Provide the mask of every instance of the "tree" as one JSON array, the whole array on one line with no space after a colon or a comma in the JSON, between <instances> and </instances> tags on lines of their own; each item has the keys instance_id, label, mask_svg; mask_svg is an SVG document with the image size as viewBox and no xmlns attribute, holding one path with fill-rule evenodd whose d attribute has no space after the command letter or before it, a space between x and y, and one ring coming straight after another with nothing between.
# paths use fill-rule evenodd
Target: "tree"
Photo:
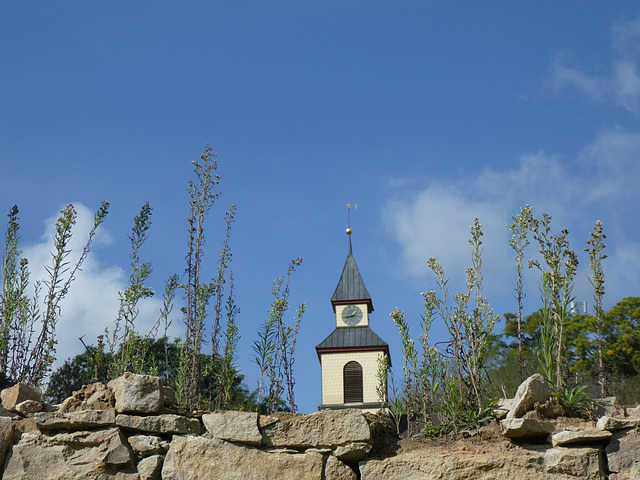
<instances>
[{"instance_id":1,"label":"tree","mask_svg":"<svg viewBox=\"0 0 640 480\"><path fill-rule=\"evenodd\" d=\"M625 297L604 314L602 345L604 368L609 374L626 377L640 375L640 297ZM588 314L569 314L564 322L565 352L568 374L577 379L597 380L600 372L598 362L593 360L598 358L598 342L596 317ZM495 357L492 367L494 371L507 362L509 357L517 355L517 327L515 314L505 314L505 324L504 333L493 337L491 341ZM522 327L523 354L528 358L533 358L540 341L543 310L539 310L523 318Z\"/></svg>"},{"instance_id":2,"label":"tree","mask_svg":"<svg viewBox=\"0 0 640 480\"><path fill-rule=\"evenodd\" d=\"M110 353L104 351L104 345L95 346L89 345L84 352L66 360L51 376L44 395L47 400L54 402L61 402L85 385L97 382L107 383L108 379L108 367L111 362ZM155 375L161 377L166 385L175 387L175 382L178 377L180 366L180 359L179 355L181 347L179 338L170 343L166 337L155 339L137 337L138 348L143 348L145 361L141 366L140 373ZM199 388L203 391L217 391L219 386L216 382L220 381L221 376L215 373L223 369L222 358L214 359L209 355L201 355L200 362L204 371L209 374L200 376ZM248 390L243 383L244 376L238 372L236 367L232 364L225 367L233 371L232 380L230 385L227 406L233 408L240 408L250 403ZM114 356L118 357L122 352L115 352ZM164 355L167 349L170 355Z\"/></svg>"},{"instance_id":3,"label":"tree","mask_svg":"<svg viewBox=\"0 0 640 480\"><path fill-rule=\"evenodd\" d=\"M92 357L90 351L86 351L80 354L66 360L63 365L53 372L43 396L48 401L54 403L60 403L70 396L84 385L94 383L94 369ZM90 348L95 350L95 346Z\"/></svg>"},{"instance_id":4,"label":"tree","mask_svg":"<svg viewBox=\"0 0 640 480\"><path fill-rule=\"evenodd\" d=\"M604 361L606 370L618 375L630 376L640 374L640 297L626 297L621 300L605 314L603 347Z\"/></svg>"}]
</instances>

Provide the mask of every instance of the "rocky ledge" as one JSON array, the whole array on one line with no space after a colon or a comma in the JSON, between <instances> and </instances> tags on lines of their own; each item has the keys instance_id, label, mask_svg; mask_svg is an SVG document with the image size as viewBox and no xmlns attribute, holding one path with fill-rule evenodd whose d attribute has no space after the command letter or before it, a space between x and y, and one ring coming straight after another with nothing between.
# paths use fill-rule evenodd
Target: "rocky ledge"
<instances>
[{"instance_id":1,"label":"rocky ledge","mask_svg":"<svg viewBox=\"0 0 640 480\"><path fill-rule=\"evenodd\" d=\"M635 409L623 409L612 400L597 423L543 415L550 410L550 389L535 376L523 383L514 399L504 402L498 413L505 418L480 430L430 441L397 440L385 415L372 416L353 409L317 412L309 415L281 413L271 416L235 411L209 412L181 412L173 407L174 394L157 377L127 374L105 385L95 384L84 387L58 407L43 405L38 391L20 384L0 392L3 407L0 411L0 462L3 479L132 479L277 479L316 480L426 479L605 479L640 478L640 413Z\"/></svg>"}]
</instances>

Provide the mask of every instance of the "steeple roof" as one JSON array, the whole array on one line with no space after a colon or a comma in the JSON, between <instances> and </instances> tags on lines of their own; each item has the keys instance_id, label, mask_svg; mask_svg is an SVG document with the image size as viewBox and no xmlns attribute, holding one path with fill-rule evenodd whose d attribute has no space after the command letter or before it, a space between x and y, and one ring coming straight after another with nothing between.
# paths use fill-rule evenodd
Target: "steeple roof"
<instances>
[{"instance_id":1,"label":"steeple roof","mask_svg":"<svg viewBox=\"0 0 640 480\"><path fill-rule=\"evenodd\" d=\"M357 349L384 350L388 351L388 344L381 339L369 326L356 326L354 327L345 327L337 328L322 342L315 348L320 351L325 350L337 350L344 349L349 350Z\"/></svg>"},{"instance_id":2,"label":"steeple roof","mask_svg":"<svg viewBox=\"0 0 640 480\"><path fill-rule=\"evenodd\" d=\"M351 234L351 229L347 230L349 240L348 247L348 253L339 282L331 299L334 311L337 304L358 303L367 303L369 306L369 312L373 311L373 307L371 298L360 273L352 253Z\"/></svg>"}]
</instances>

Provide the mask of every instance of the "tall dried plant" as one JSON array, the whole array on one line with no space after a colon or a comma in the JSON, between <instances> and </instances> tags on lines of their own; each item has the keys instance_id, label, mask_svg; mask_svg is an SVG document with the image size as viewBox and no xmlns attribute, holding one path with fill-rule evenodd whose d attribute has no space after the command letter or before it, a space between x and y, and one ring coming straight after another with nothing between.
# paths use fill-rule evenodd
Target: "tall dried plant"
<instances>
[{"instance_id":1,"label":"tall dried plant","mask_svg":"<svg viewBox=\"0 0 640 480\"><path fill-rule=\"evenodd\" d=\"M476 219L471 227L472 265L467 271L466 290L457 294L452 294L453 306L447 304L448 290L447 286L448 280L441 265L433 257L429 259L428 266L436 275L442 298L438 299L434 292L425 296L425 301L434 303L426 307L439 312L450 334L454 361L458 379L457 383L463 407L479 408L483 405L482 379L486 372L489 336L500 316L495 314L487 299L482 294L482 239L483 234L480 222ZM468 311L472 297L473 298L472 309ZM466 392L462 389L466 385Z\"/></svg>"},{"instance_id":2,"label":"tall dried plant","mask_svg":"<svg viewBox=\"0 0 640 480\"><path fill-rule=\"evenodd\" d=\"M604 234L602 222L598 220L595 225L593 230L590 234L590 239L586 242L590 246L584 250L589 253L590 267L590 274L587 276L594 289L594 311L596 323L596 336L598 356L598 374L601 394L604 398L608 393L608 389L607 380L604 367L603 352L603 331L605 315L603 308L603 298L605 293L604 280L604 272L602 266L602 262L607 256L604 252L606 235Z\"/></svg>"},{"instance_id":3,"label":"tall dried plant","mask_svg":"<svg viewBox=\"0 0 640 480\"><path fill-rule=\"evenodd\" d=\"M73 205L65 206L56 222L51 264L46 266L47 278L34 284L34 294L30 299L27 292L30 279L27 259L21 257L22 252L19 247L19 221L17 205L11 208L8 215L9 219L5 239L5 248L1 263L2 289L0 293L0 372L10 381L30 383L36 385L41 383L55 359L57 341L55 331L61 312L60 303L67 294L70 287L86 258L97 229L107 216L109 207L108 202L102 202L94 217L94 222L79 258L73 265L68 258L71 252L69 245L72 235L72 230L77 218L77 213ZM40 309L40 294L43 284L46 289L44 299L44 314Z\"/></svg>"},{"instance_id":4,"label":"tall dried plant","mask_svg":"<svg viewBox=\"0 0 640 480\"><path fill-rule=\"evenodd\" d=\"M555 363L555 382L549 378L559 391L565 383L564 327L569 314L569 305L573 300L572 294L575 273L578 265L577 255L570 248L567 229L563 229L557 234L552 234L550 224L552 217L544 212L542 219L531 218L530 227L534 239L538 242L539 250L544 262L544 267L537 259L529 260L529 267L536 267L542 272L542 279L541 286L543 298L548 298L549 315L553 324Z\"/></svg>"},{"instance_id":5,"label":"tall dried plant","mask_svg":"<svg viewBox=\"0 0 640 480\"><path fill-rule=\"evenodd\" d=\"M205 241L205 220L220 194L214 191L221 177L217 173L217 166L216 155L208 144L198 161L192 161L195 180L190 180L188 185L190 214L188 218L189 232L187 254L186 282L182 286L184 290L185 307L183 307L185 327L185 339L183 344L184 366L183 376L185 389L182 400L186 405L194 407L198 405L200 399L199 376L201 372L201 353L204 336L208 305L215 292L215 284L201 281L201 266L204 252L203 248Z\"/></svg>"},{"instance_id":6,"label":"tall dried plant","mask_svg":"<svg viewBox=\"0 0 640 480\"><path fill-rule=\"evenodd\" d=\"M135 322L139 313L138 303L141 299L152 297L155 292L145 284L152 271L151 262L142 263L140 259L140 250L147 239L147 232L151 225L151 218L152 210L148 202L141 207L139 214L134 219L134 224L129 238L131 247L131 272L129 278L129 284L124 292L119 292L119 308L112 332L105 330L110 349L109 351L112 361L109 371L109 377L113 378L133 369L133 364L137 357L143 356L144 352L138 352L139 340L135 327Z\"/></svg>"},{"instance_id":7,"label":"tall dried plant","mask_svg":"<svg viewBox=\"0 0 640 480\"><path fill-rule=\"evenodd\" d=\"M304 303L298 307L294 327L287 326L284 321L284 315L289 307L290 281L292 273L302 262L302 258L297 258L290 261L286 275L275 280L272 292L274 299L271 305L268 316L258 330L258 340L253 342L254 360L260 371L257 393L257 405L258 409L265 400L267 412L275 412L278 408L286 389L290 409L295 412L296 408L293 389L295 384L293 373L295 346L302 315L306 308Z\"/></svg>"},{"instance_id":8,"label":"tall dried plant","mask_svg":"<svg viewBox=\"0 0 640 480\"><path fill-rule=\"evenodd\" d=\"M512 217L513 223L508 227L512 234L512 238L509 241L509 245L516 253L515 258L517 269L516 293L517 307L518 309L517 320L518 356L519 362L520 382L524 381L524 363L522 333L522 323L523 301L526 296L523 285L523 265L524 249L530 244L527 235L532 215L532 207L528 205L520 209L520 213Z\"/></svg>"}]
</instances>

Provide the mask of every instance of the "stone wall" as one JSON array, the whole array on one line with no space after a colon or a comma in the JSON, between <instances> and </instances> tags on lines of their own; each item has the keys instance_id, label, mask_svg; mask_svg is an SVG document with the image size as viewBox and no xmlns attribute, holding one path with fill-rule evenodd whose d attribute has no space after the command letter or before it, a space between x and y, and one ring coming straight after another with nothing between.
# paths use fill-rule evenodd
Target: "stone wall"
<instances>
[{"instance_id":1,"label":"stone wall","mask_svg":"<svg viewBox=\"0 0 640 480\"><path fill-rule=\"evenodd\" d=\"M355 410L324 411L311 414L282 414L266 416L250 412L183 412L173 407L173 393L156 377L127 374L105 385L97 384L84 387L57 408L43 405L38 392L23 385L17 385L1 392L3 407L0 411L0 462L3 479L125 479L129 480L258 479L299 480L404 479L605 479L640 478L637 463L640 444L639 419L634 411L611 407L597 423L540 418L539 409L548 399L548 392L532 402L526 387L503 411L505 417L500 427L494 424L497 435L491 440L476 432L469 432L455 439L441 439L430 442L400 442L390 434L384 415L374 416Z\"/></svg>"}]
</instances>

